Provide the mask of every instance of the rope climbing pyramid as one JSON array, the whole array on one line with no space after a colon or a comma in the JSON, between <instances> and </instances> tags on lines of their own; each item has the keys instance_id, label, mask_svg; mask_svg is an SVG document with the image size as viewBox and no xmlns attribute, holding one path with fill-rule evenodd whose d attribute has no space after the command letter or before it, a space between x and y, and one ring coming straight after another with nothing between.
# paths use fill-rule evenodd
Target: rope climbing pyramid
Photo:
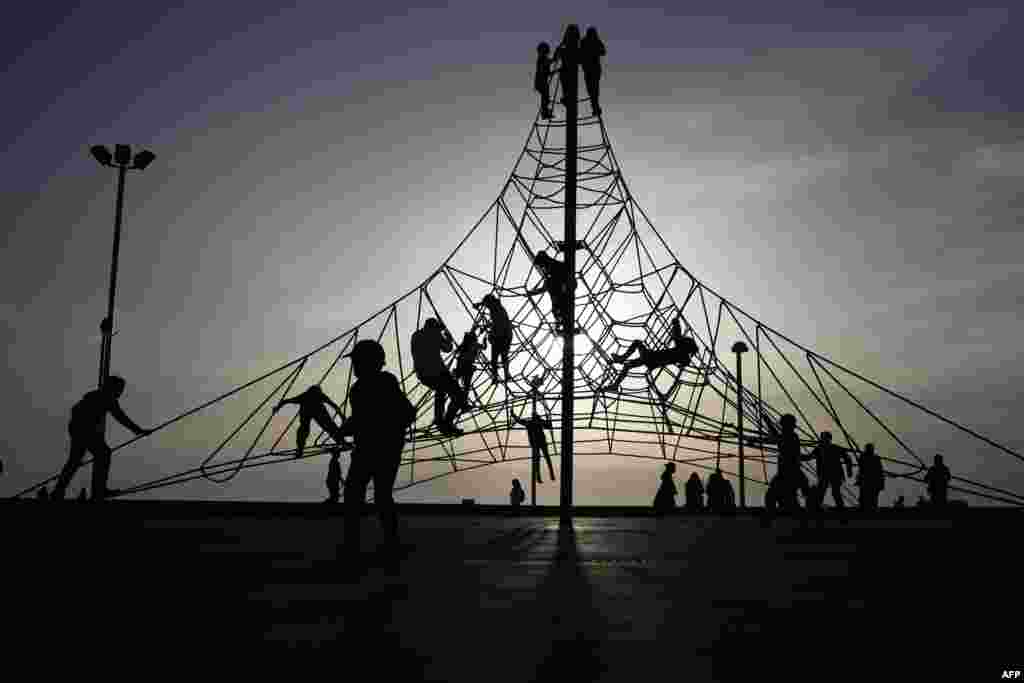
<instances>
[{"instance_id":1,"label":"rope climbing pyramid","mask_svg":"<svg viewBox=\"0 0 1024 683\"><path fill-rule=\"evenodd\" d=\"M337 443L316 421L302 451L296 448L302 422L294 411L276 409L281 401L317 384L337 405L340 417L348 414L353 374L349 354L358 340L373 339L384 347L387 365L416 409L416 421L407 433L396 491L477 468L531 460L524 423L535 416L557 470L564 464L565 433L579 458L620 456L674 463L702 473L719 469L739 485L741 505L761 498L775 473L778 456L777 426L783 413L795 415L800 442L809 451L825 430L856 459L868 442L873 444L889 477L921 482L936 444L949 444L946 460L956 474L951 489L982 500L1021 506L1024 498L992 474L986 463L999 462L1001 471L1019 467L1022 455L798 343L707 287L681 262L631 193L601 115L569 116L567 107L556 106L553 117L540 109L510 175L494 201L443 262L419 286L313 350L162 423L153 435L131 440L115 449L121 457L155 444L176 456L162 458L170 470L189 457L188 467L121 489L121 495L138 494L203 479L226 485L245 471L323 455ZM440 335L445 369L467 396L461 405L455 389L446 390L447 402L436 402L437 382L425 377L411 345L414 333L428 328ZM564 380L572 377L571 428L567 433ZM566 211L575 217L576 243L565 243ZM571 372L566 372L563 350L568 335L573 335ZM559 280L573 250L576 272ZM858 490L848 478L842 496L854 500Z\"/></svg>"}]
</instances>

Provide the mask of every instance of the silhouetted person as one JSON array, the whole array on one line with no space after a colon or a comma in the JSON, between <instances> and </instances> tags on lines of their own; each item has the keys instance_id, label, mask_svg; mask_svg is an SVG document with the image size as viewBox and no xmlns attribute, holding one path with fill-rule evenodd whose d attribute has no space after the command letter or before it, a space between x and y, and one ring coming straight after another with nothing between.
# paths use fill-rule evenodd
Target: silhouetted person
<instances>
[{"instance_id":1,"label":"silhouetted person","mask_svg":"<svg viewBox=\"0 0 1024 683\"><path fill-rule=\"evenodd\" d=\"M944 464L942 455L936 454L932 466L925 475L924 480L927 486L930 502L934 506L944 506L947 504L948 486L951 479L951 475L950 471Z\"/></svg>"},{"instance_id":2,"label":"silhouetted person","mask_svg":"<svg viewBox=\"0 0 1024 683\"><path fill-rule=\"evenodd\" d=\"M80 489L79 497L76 499L80 502L84 502L88 501L88 497L86 489L84 487Z\"/></svg>"},{"instance_id":3,"label":"silhouetted person","mask_svg":"<svg viewBox=\"0 0 1024 683\"><path fill-rule=\"evenodd\" d=\"M416 420L416 411L403 392L396 377L383 369L386 361L384 350L376 341L365 339L357 342L351 353L353 372L357 378L350 390L351 415L341 427L342 435L355 437L348 475L344 485L345 507L345 528L344 551L353 557L360 549L360 514L369 481L373 479L375 504L387 539L387 546L393 550L398 544L398 521L393 496L393 488L399 467L407 429Z\"/></svg>"},{"instance_id":4,"label":"silhouetted person","mask_svg":"<svg viewBox=\"0 0 1024 683\"><path fill-rule=\"evenodd\" d=\"M542 285L526 293L529 297L545 291L549 294L558 332L571 332L573 328L572 321L568 320L569 297L575 289L575 280L570 284L570 274L566 263L553 259L543 250L538 252L534 258L534 264L542 275L544 281Z\"/></svg>"},{"instance_id":5,"label":"silhouetted person","mask_svg":"<svg viewBox=\"0 0 1024 683\"><path fill-rule=\"evenodd\" d=\"M727 479L723 479L724 483L722 490L722 512L726 514L734 514L736 510L736 502L735 491L731 481Z\"/></svg>"},{"instance_id":6,"label":"silhouetted person","mask_svg":"<svg viewBox=\"0 0 1024 683\"><path fill-rule=\"evenodd\" d=\"M123 412L118 401L126 386L125 380L118 376L109 376L102 388L88 392L73 406L68 428L71 441L69 457L59 476L52 495L53 500L63 500L66 490L75 472L80 466L86 450L93 455L91 500L100 501L112 493L107 487L112 452L106 441L103 427L107 413L139 437L152 432L140 427Z\"/></svg>"},{"instance_id":7,"label":"silhouetted person","mask_svg":"<svg viewBox=\"0 0 1024 683\"><path fill-rule=\"evenodd\" d=\"M836 507L843 510L845 506L841 493L841 488L846 476L852 477L852 461L846 450L833 443L831 432L825 431L820 434L818 443L809 455L800 457L803 461L814 459L816 468L817 488L815 504L819 509L823 507L827 487L831 488L832 496Z\"/></svg>"},{"instance_id":8,"label":"silhouetted person","mask_svg":"<svg viewBox=\"0 0 1024 683\"><path fill-rule=\"evenodd\" d=\"M326 482L329 495L325 502L330 503L338 503L340 496L340 489L342 481L342 471L340 461L341 448L337 446L330 448L331 457L329 461Z\"/></svg>"},{"instance_id":9,"label":"silhouetted person","mask_svg":"<svg viewBox=\"0 0 1024 683\"><path fill-rule=\"evenodd\" d=\"M769 433L768 440L774 441L778 448L778 458L777 471L769 485L769 494L766 498L766 509L772 513L776 507L786 511L795 512L801 510L796 494L801 493L807 503L814 504L816 496L800 466L801 461L800 442L796 430L796 417L791 414L785 414L780 417L778 428L767 417L764 422Z\"/></svg>"},{"instance_id":10,"label":"silhouetted person","mask_svg":"<svg viewBox=\"0 0 1024 683\"><path fill-rule=\"evenodd\" d=\"M671 336L673 345L668 348L657 350L650 350L642 341L634 340L624 354L612 354L611 358L613 362L623 363L623 367L616 379L605 390L612 391L617 390L622 381L630 370L643 366L650 370L673 364L679 365L682 369L689 364L692 358L698 351L698 347L694 339L682 334L679 319L674 319L671 325ZM628 359L636 350L638 357L634 360Z\"/></svg>"},{"instance_id":11,"label":"silhouetted person","mask_svg":"<svg viewBox=\"0 0 1024 683\"><path fill-rule=\"evenodd\" d=\"M480 352L485 348L485 344L481 344L473 331L465 332L463 339L456 352L456 377L461 383L463 392L468 396L475 370L475 361Z\"/></svg>"},{"instance_id":12,"label":"silhouetted person","mask_svg":"<svg viewBox=\"0 0 1024 683\"><path fill-rule=\"evenodd\" d=\"M601 58L606 55L606 48L597 33L596 28L589 27L579 46L579 61L583 72L586 88L591 104L592 112L595 116L601 114L601 108L599 102L599 85L602 71Z\"/></svg>"},{"instance_id":13,"label":"silhouetted person","mask_svg":"<svg viewBox=\"0 0 1024 683\"><path fill-rule=\"evenodd\" d=\"M36 497L37 500L45 501L49 500L49 495L47 487L44 485L37 490Z\"/></svg>"},{"instance_id":14,"label":"silhouetted person","mask_svg":"<svg viewBox=\"0 0 1024 683\"><path fill-rule=\"evenodd\" d=\"M528 420L524 420L519 417L514 417L515 422L523 425L526 429L531 450L537 482L543 483L540 473L540 457L543 456L548 466L551 480L555 479L553 464L549 452L545 429L553 428L550 419L542 418L534 412Z\"/></svg>"},{"instance_id":15,"label":"silhouetted person","mask_svg":"<svg viewBox=\"0 0 1024 683\"><path fill-rule=\"evenodd\" d=\"M507 312L497 297L492 294L486 294L475 307L486 306L490 317L488 329L488 338L491 348L491 370L492 380L496 385L498 382L497 368L500 359L504 368L505 382L509 382L509 352L513 338L513 328Z\"/></svg>"},{"instance_id":16,"label":"silhouetted person","mask_svg":"<svg viewBox=\"0 0 1024 683\"><path fill-rule=\"evenodd\" d=\"M517 509L525 501L526 495L524 489L523 489L519 480L515 478L512 483L512 488L510 494L510 504Z\"/></svg>"},{"instance_id":17,"label":"silhouetted person","mask_svg":"<svg viewBox=\"0 0 1024 683\"><path fill-rule=\"evenodd\" d=\"M661 477L661 482L654 499L653 506L656 513L660 516L672 512L675 508L675 497L677 494L677 489L673 479L676 468L675 463L667 463Z\"/></svg>"},{"instance_id":18,"label":"silhouetted person","mask_svg":"<svg viewBox=\"0 0 1024 683\"><path fill-rule=\"evenodd\" d=\"M534 83L534 87L541 97L541 118L548 120L554 116L551 107L549 89L549 82L551 74L551 70L552 60L550 56L550 45L545 42L541 42L537 48L537 56Z\"/></svg>"},{"instance_id":19,"label":"silhouetted person","mask_svg":"<svg viewBox=\"0 0 1024 683\"><path fill-rule=\"evenodd\" d=\"M905 508L905 498L902 494L896 498L893 504L893 508L897 509L901 509Z\"/></svg>"},{"instance_id":20,"label":"silhouetted person","mask_svg":"<svg viewBox=\"0 0 1024 683\"><path fill-rule=\"evenodd\" d=\"M726 481L720 468L716 468L708 477L707 483L705 488L707 496L707 510L711 512L721 513L725 510L726 490Z\"/></svg>"},{"instance_id":21,"label":"silhouetted person","mask_svg":"<svg viewBox=\"0 0 1024 683\"><path fill-rule=\"evenodd\" d=\"M561 103L567 106L569 70L566 64L571 64L572 69L578 68L579 61L580 31L578 25L570 24L567 28L562 42L556 50L554 56L559 62L559 76L561 84L562 94Z\"/></svg>"},{"instance_id":22,"label":"silhouetted person","mask_svg":"<svg viewBox=\"0 0 1024 683\"><path fill-rule=\"evenodd\" d=\"M858 465L858 473L855 484L860 488L859 502L861 511L876 511L878 507L878 499L881 492L884 488L884 482L885 476L880 457L875 452L873 444L867 443L860 457Z\"/></svg>"},{"instance_id":23,"label":"silhouetted person","mask_svg":"<svg viewBox=\"0 0 1024 683\"><path fill-rule=\"evenodd\" d=\"M696 472L693 472L686 482L685 487L686 509L691 512L699 512L703 510L704 506L703 498L704 496L704 486Z\"/></svg>"},{"instance_id":24,"label":"silhouetted person","mask_svg":"<svg viewBox=\"0 0 1024 683\"><path fill-rule=\"evenodd\" d=\"M283 399L272 409L275 414L285 405L292 404L299 406L299 424L296 434L297 449L294 458L301 458L310 432L311 422L315 421L323 430L329 434L336 444L342 444L340 429L327 411L326 406L330 406L340 415L340 407L326 395L318 384L314 384L302 393L290 398Z\"/></svg>"},{"instance_id":25,"label":"silhouetted person","mask_svg":"<svg viewBox=\"0 0 1024 683\"><path fill-rule=\"evenodd\" d=\"M436 318L426 318L423 328L413 333L411 340L411 348L416 376L423 385L434 391L435 423L444 435L457 435L463 433L454 424L456 416L467 407L467 397L445 365L442 354L453 350L453 341L450 332ZM450 397L446 412L444 406Z\"/></svg>"}]
</instances>

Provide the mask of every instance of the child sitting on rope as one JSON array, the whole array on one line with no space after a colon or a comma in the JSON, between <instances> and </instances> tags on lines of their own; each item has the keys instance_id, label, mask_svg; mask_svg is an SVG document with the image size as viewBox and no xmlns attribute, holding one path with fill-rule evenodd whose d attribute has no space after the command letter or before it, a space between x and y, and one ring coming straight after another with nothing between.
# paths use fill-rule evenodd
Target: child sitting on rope
<instances>
[{"instance_id":1,"label":"child sitting on rope","mask_svg":"<svg viewBox=\"0 0 1024 683\"><path fill-rule=\"evenodd\" d=\"M513 337L513 329L507 312L497 297L492 294L487 294L474 307L486 306L490 317L490 323L488 331L488 339L491 345L491 370L492 380L496 385L498 381L497 369L499 357L502 361L505 373L505 383L509 383L509 353Z\"/></svg>"},{"instance_id":2,"label":"child sitting on rope","mask_svg":"<svg viewBox=\"0 0 1024 683\"><path fill-rule=\"evenodd\" d=\"M624 363L623 367L615 381L604 390L609 391L617 390L619 386L630 370L642 366L652 370L674 364L678 365L682 368L686 367L699 349L694 339L682 334L678 318L672 321L671 332L673 347L659 350L651 350L640 340L634 340L624 354L615 354L611 356L613 362ZM634 351L638 351L638 358L633 360L626 360L632 355Z\"/></svg>"},{"instance_id":3,"label":"child sitting on rope","mask_svg":"<svg viewBox=\"0 0 1024 683\"><path fill-rule=\"evenodd\" d=\"M291 398L283 399L272 409L275 414L286 404L295 404L299 406L299 426L296 433L297 449L294 458L301 458L310 432L311 422L315 420L320 427L329 434L336 444L343 445L340 428L336 424L327 411L325 406L330 405L339 415L342 410L322 390L319 384L314 384L304 392Z\"/></svg>"}]
</instances>

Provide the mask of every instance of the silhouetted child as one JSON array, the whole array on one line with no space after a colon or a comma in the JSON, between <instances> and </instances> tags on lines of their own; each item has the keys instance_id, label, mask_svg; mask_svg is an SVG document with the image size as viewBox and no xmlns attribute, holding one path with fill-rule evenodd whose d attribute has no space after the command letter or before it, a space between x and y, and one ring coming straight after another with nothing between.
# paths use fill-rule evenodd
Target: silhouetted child
<instances>
[{"instance_id":1,"label":"silhouetted child","mask_svg":"<svg viewBox=\"0 0 1024 683\"><path fill-rule=\"evenodd\" d=\"M514 508L518 508L525 500L526 495L524 489L523 489L519 480L515 478L512 483L512 488L510 494L510 503Z\"/></svg>"},{"instance_id":2,"label":"silhouetted child","mask_svg":"<svg viewBox=\"0 0 1024 683\"><path fill-rule=\"evenodd\" d=\"M948 486L951 479L951 475L950 471L944 464L942 455L936 454L932 466L928 471L924 478L928 491L931 504L935 506L945 506L947 502L948 490Z\"/></svg>"},{"instance_id":3,"label":"silhouetted child","mask_svg":"<svg viewBox=\"0 0 1024 683\"><path fill-rule=\"evenodd\" d=\"M831 488L832 496L836 507L843 510L845 506L841 493L841 487L845 479L843 466L845 465L846 476L852 477L852 461L847 451L833 443L831 432L825 431L820 434L818 443L809 455L800 457L803 461L814 459L816 467L817 487L815 502L816 507L822 509L827 487Z\"/></svg>"},{"instance_id":4,"label":"silhouetted child","mask_svg":"<svg viewBox=\"0 0 1024 683\"><path fill-rule=\"evenodd\" d=\"M673 478L676 468L675 463L667 463L661 477L661 481L653 503L654 511L660 516L672 512L675 508L675 498L677 491Z\"/></svg>"},{"instance_id":5,"label":"silhouetted child","mask_svg":"<svg viewBox=\"0 0 1024 683\"><path fill-rule=\"evenodd\" d=\"M544 430L552 428L552 424L549 419L540 417L535 412L528 420L524 420L519 417L514 417L515 422L522 425L526 428L532 455L537 482L542 483L539 464L541 455L546 460L551 480L555 479L552 460L549 453L546 435Z\"/></svg>"},{"instance_id":6,"label":"silhouetted child","mask_svg":"<svg viewBox=\"0 0 1024 683\"><path fill-rule=\"evenodd\" d=\"M551 68L552 60L549 55L550 49L549 43L541 42L537 48L537 56L534 83L534 87L541 97L541 118L548 120L554 116L551 107L549 89L549 82L551 74Z\"/></svg>"},{"instance_id":7,"label":"silhouetted child","mask_svg":"<svg viewBox=\"0 0 1024 683\"><path fill-rule=\"evenodd\" d=\"M470 389L475 368L475 361L480 352L485 348L485 344L480 343L473 331L465 332L463 340L457 350L456 377L461 383L463 392L468 395Z\"/></svg>"},{"instance_id":8,"label":"silhouetted child","mask_svg":"<svg viewBox=\"0 0 1024 683\"><path fill-rule=\"evenodd\" d=\"M597 33L596 28L589 27L579 46L579 62L583 71L586 88L591 104L592 112L595 116L601 114L601 109L599 101L599 85L602 71L601 58L606 55L606 48Z\"/></svg>"},{"instance_id":9,"label":"silhouetted child","mask_svg":"<svg viewBox=\"0 0 1024 683\"><path fill-rule=\"evenodd\" d=\"M573 328L572 321L568 320L569 297L575 289L575 280L570 284L570 274L566 263L553 259L543 250L538 252L534 258L534 263L543 278L543 285L527 292L528 297L546 291L551 298L552 312L556 321L556 330L560 333L571 332Z\"/></svg>"},{"instance_id":10,"label":"silhouetted child","mask_svg":"<svg viewBox=\"0 0 1024 683\"><path fill-rule=\"evenodd\" d=\"M444 435L458 435L462 433L454 424L457 414L467 407L467 397L444 363L442 352L451 352L453 348L453 341L447 329L436 318L426 318L423 328L413 333L411 340L411 348L416 376L424 386L434 391L435 423ZM446 401L450 397L450 401L445 412Z\"/></svg>"},{"instance_id":11,"label":"silhouetted child","mask_svg":"<svg viewBox=\"0 0 1024 683\"><path fill-rule=\"evenodd\" d=\"M396 548L398 541L398 521L393 496L393 488L399 467L407 429L416 420L416 411L403 392L396 377L383 369L386 361L384 350L376 341L366 339L358 341L350 354L354 374L357 378L350 389L351 415L340 428L343 436L355 436L348 476L344 482L345 510L345 530L344 549L350 556L358 553L360 546L360 515L369 481L373 479L375 504L390 548Z\"/></svg>"},{"instance_id":12,"label":"silhouetted child","mask_svg":"<svg viewBox=\"0 0 1024 683\"><path fill-rule=\"evenodd\" d=\"M118 401L126 386L125 380L118 376L109 376L102 388L88 392L73 406L68 427L71 443L68 461L63 468L54 489L52 499L63 501L66 489L88 450L93 456L92 471L92 500L101 501L112 493L107 487L112 452L105 439L104 424L107 413L138 436L148 435L152 431L141 428L124 413Z\"/></svg>"},{"instance_id":13,"label":"silhouetted child","mask_svg":"<svg viewBox=\"0 0 1024 683\"><path fill-rule=\"evenodd\" d=\"M696 472L692 472L685 485L686 509L690 512L699 512L703 510L704 506L703 498L704 496L704 486Z\"/></svg>"},{"instance_id":14,"label":"silhouetted child","mask_svg":"<svg viewBox=\"0 0 1024 683\"><path fill-rule=\"evenodd\" d=\"M327 411L326 406L330 406L340 415L340 408L322 390L319 384L314 384L304 392L291 398L283 399L273 408L273 413L277 413L284 405L293 404L299 406L299 425L296 432L297 448L294 458L301 458L310 432L311 422L315 421L337 444L341 444L341 432L331 416Z\"/></svg>"},{"instance_id":15,"label":"silhouetted child","mask_svg":"<svg viewBox=\"0 0 1024 683\"><path fill-rule=\"evenodd\" d=\"M855 482L860 490L859 501L860 509L865 512L878 510L878 500L880 493L884 488L885 476L880 457L875 453L873 444L867 443L860 457L858 465L858 474ZM902 508L902 495L898 501Z\"/></svg>"},{"instance_id":16,"label":"silhouetted child","mask_svg":"<svg viewBox=\"0 0 1024 683\"><path fill-rule=\"evenodd\" d=\"M634 340L624 354L612 354L611 358L613 362L623 363L623 367L616 379L604 390L609 391L617 390L622 381L630 370L643 366L650 370L656 369L672 364L679 365L682 369L689 364L692 358L698 351L698 347L694 339L682 334L679 319L674 319L671 325L671 335L673 346L659 350L650 350L642 341ZM638 358L634 360L627 360L637 350Z\"/></svg>"},{"instance_id":17,"label":"silhouetted child","mask_svg":"<svg viewBox=\"0 0 1024 683\"><path fill-rule=\"evenodd\" d=\"M800 466L801 460L800 441L796 431L796 417L791 414L785 414L780 417L777 428L766 415L764 423L769 434L766 440L776 442L778 449L777 472L770 483L769 488L770 496L766 498L766 509L770 514L777 507L785 511L796 512L801 510L797 496L800 492L807 503L813 504L816 499L816 494L811 488Z\"/></svg>"},{"instance_id":18,"label":"silhouetted child","mask_svg":"<svg viewBox=\"0 0 1024 683\"><path fill-rule=\"evenodd\" d=\"M329 461L326 482L329 495L325 502L330 503L338 503L340 496L340 489L342 481L342 471L340 461L341 448L336 446L330 449L331 456Z\"/></svg>"},{"instance_id":19,"label":"silhouetted child","mask_svg":"<svg viewBox=\"0 0 1024 683\"><path fill-rule=\"evenodd\" d=\"M568 81L571 72L578 68L579 61L580 31L578 25L570 24L566 30L562 42L556 50L554 56L559 62L559 76L562 92L561 104L568 106L567 94L570 88Z\"/></svg>"},{"instance_id":20,"label":"silhouetted child","mask_svg":"<svg viewBox=\"0 0 1024 683\"><path fill-rule=\"evenodd\" d=\"M901 509L905 508L905 498L902 494L896 498L896 499L892 507L896 509Z\"/></svg>"},{"instance_id":21,"label":"silhouetted child","mask_svg":"<svg viewBox=\"0 0 1024 683\"><path fill-rule=\"evenodd\" d=\"M497 368L500 359L503 365L506 384L509 380L509 352L513 338L513 328L507 312L497 297L492 294L487 294L475 307L486 306L490 319L488 330L488 340L491 346L491 370L492 380L496 385L498 381Z\"/></svg>"}]
</instances>

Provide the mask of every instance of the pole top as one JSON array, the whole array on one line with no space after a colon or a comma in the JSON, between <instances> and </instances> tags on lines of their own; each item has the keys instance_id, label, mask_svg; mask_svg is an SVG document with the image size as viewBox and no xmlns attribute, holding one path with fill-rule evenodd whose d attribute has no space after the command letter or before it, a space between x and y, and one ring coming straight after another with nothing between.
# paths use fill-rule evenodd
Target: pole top
<instances>
[{"instance_id":1,"label":"pole top","mask_svg":"<svg viewBox=\"0 0 1024 683\"><path fill-rule=\"evenodd\" d=\"M735 354L741 354L749 351L749 347L742 341L738 341L734 343L731 349Z\"/></svg>"}]
</instances>

